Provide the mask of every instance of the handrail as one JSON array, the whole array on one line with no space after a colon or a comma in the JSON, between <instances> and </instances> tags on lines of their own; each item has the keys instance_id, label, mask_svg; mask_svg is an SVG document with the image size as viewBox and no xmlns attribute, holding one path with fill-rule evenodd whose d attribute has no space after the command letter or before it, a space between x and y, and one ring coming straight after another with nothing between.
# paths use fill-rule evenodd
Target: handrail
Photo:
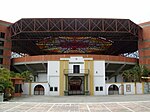
<instances>
[{"instance_id":1,"label":"handrail","mask_svg":"<svg viewBox=\"0 0 150 112\"><path fill-rule=\"evenodd\" d=\"M80 68L79 73L74 73L74 70L72 69L64 69L64 74L89 74L89 69L81 69Z\"/></svg>"}]
</instances>

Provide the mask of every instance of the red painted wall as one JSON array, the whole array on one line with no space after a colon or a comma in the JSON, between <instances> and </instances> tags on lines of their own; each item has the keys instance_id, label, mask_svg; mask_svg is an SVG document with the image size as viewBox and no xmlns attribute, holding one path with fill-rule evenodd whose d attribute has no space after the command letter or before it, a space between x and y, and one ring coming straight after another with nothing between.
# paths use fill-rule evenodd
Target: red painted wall
<instances>
[{"instance_id":1,"label":"red painted wall","mask_svg":"<svg viewBox=\"0 0 150 112\"><path fill-rule=\"evenodd\" d=\"M139 63L146 66L146 67L150 68L150 22L148 22L144 23L140 24L140 25L143 29L142 39L139 39Z\"/></svg>"},{"instance_id":2,"label":"red painted wall","mask_svg":"<svg viewBox=\"0 0 150 112\"><path fill-rule=\"evenodd\" d=\"M10 69L10 65L11 63L10 59L11 55L11 43L9 31L8 26L12 24L11 23L3 21L0 20L0 32L6 33L5 34L5 38L4 39L0 38L0 40L4 40L4 47L0 47L0 49L3 49L3 55L0 56L3 58L3 63L0 65L6 68Z\"/></svg>"}]
</instances>

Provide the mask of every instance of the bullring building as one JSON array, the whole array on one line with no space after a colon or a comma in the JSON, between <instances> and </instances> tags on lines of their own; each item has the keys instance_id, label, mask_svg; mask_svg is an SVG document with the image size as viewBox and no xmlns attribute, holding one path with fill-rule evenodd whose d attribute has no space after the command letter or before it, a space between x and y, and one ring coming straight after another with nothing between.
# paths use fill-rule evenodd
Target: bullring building
<instances>
[{"instance_id":1,"label":"bullring building","mask_svg":"<svg viewBox=\"0 0 150 112\"><path fill-rule=\"evenodd\" d=\"M138 25L128 19L112 19L90 18L27 18L21 19L14 23L4 22L6 21L0 21L0 63L1 67L11 68L18 72L22 72L27 70L31 71L34 77L32 77L32 82L22 84L23 94L36 95L62 96L67 95L98 95L121 94L144 94L144 83L137 83L136 86L131 82L126 82L122 76L122 72L133 67L137 62L150 68L150 22L143 23ZM133 58L125 56L125 54L129 54L137 51L139 52L139 57L133 57ZM11 59L11 52L19 54Z\"/></svg>"}]
</instances>

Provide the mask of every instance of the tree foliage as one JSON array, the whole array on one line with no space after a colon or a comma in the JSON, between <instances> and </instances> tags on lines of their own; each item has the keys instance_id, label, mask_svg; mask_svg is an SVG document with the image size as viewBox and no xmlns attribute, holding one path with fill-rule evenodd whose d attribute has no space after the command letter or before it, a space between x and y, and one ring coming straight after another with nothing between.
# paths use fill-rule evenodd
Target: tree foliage
<instances>
[{"instance_id":1,"label":"tree foliage","mask_svg":"<svg viewBox=\"0 0 150 112\"><path fill-rule=\"evenodd\" d=\"M25 82L33 81L32 80L33 78L33 74L29 71L25 71L20 74L23 79L24 77Z\"/></svg>"},{"instance_id":2,"label":"tree foliage","mask_svg":"<svg viewBox=\"0 0 150 112\"><path fill-rule=\"evenodd\" d=\"M21 73L16 73L12 71L7 70L9 69L4 68L0 68L0 91L5 93L7 91L11 91L9 90L13 91L14 89L13 85L11 81L11 78L22 78L25 80L23 81L29 82L30 81L32 76L33 76L31 72L27 71L25 71Z\"/></svg>"},{"instance_id":3,"label":"tree foliage","mask_svg":"<svg viewBox=\"0 0 150 112\"><path fill-rule=\"evenodd\" d=\"M0 68L0 91L5 93L7 91L13 91L14 89L13 85L11 81L10 72L9 70L4 68Z\"/></svg>"},{"instance_id":4,"label":"tree foliage","mask_svg":"<svg viewBox=\"0 0 150 112\"><path fill-rule=\"evenodd\" d=\"M146 66L140 65L135 65L134 67L128 70L123 71L122 75L126 81L133 82L133 81L136 82L140 82L141 81L141 77L144 76L148 76L148 75L150 71L150 70L145 67Z\"/></svg>"}]
</instances>

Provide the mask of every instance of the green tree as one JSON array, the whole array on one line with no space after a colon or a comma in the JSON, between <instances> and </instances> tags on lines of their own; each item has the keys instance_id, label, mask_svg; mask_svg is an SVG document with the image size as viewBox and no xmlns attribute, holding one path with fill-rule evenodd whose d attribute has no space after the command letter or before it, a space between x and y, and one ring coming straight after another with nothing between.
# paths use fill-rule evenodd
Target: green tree
<instances>
[{"instance_id":1,"label":"green tree","mask_svg":"<svg viewBox=\"0 0 150 112\"><path fill-rule=\"evenodd\" d=\"M13 78L22 78L21 74L19 73L15 73L14 71L10 71L10 77Z\"/></svg>"},{"instance_id":2,"label":"green tree","mask_svg":"<svg viewBox=\"0 0 150 112\"><path fill-rule=\"evenodd\" d=\"M11 80L11 78L25 78L23 79L27 82L29 82L33 76L31 72L27 71L25 71L21 73L16 73L12 71L7 70L9 69L4 68L0 68L0 92L4 93L4 97L5 99L9 99L12 92L13 94L14 90L13 84Z\"/></svg>"},{"instance_id":3,"label":"green tree","mask_svg":"<svg viewBox=\"0 0 150 112\"><path fill-rule=\"evenodd\" d=\"M24 78L25 82L28 82L32 80L33 78L33 74L29 71L25 71L21 73L21 77Z\"/></svg>"},{"instance_id":4,"label":"green tree","mask_svg":"<svg viewBox=\"0 0 150 112\"><path fill-rule=\"evenodd\" d=\"M123 71L122 75L124 79L128 82L132 82L133 78L133 75L130 68L129 70L127 70Z\"/></svg>"},{"instance_id":5,"label":"green tree","mask_svg":"<svg viewBox=\"0 0 150 112\"><path fill-rule=\"evenodd\" d=\"M0 91L4 93L4 97L8 97L6 96L9 95L12 91L13 93L14 89L13 85L11 81L10 72L9 70L4 68L0 68Z\"/></svg>"},{"instance_id":6,"label":"green tree","mask_svg":"<svg viewBox=\"0 0 150 112\"><path fill-rule=\"evenodd\" d=\"M148 75L150 71L150 70L145 67L146 66L140 65L135 65L134 67L128 70L123 71L122 76L123 74L124 79L126 79L126 81L130 81L131 82L132 81L137 82L141 82L141 77L144 76L148 76Z\"/></svg>"},{"instance_id":7,"label":"green tree","mask_svg":"<svg viewBox=\"0 0 150 112\"><path fill-rule=\"evenodd\" d=\"M16 73L12 71L11 70L10 75L12 78L23 78L25 82L29 82L33 76L33 74L29 71L24 71L21 73Z\"/></svg>"}]
</instances>

